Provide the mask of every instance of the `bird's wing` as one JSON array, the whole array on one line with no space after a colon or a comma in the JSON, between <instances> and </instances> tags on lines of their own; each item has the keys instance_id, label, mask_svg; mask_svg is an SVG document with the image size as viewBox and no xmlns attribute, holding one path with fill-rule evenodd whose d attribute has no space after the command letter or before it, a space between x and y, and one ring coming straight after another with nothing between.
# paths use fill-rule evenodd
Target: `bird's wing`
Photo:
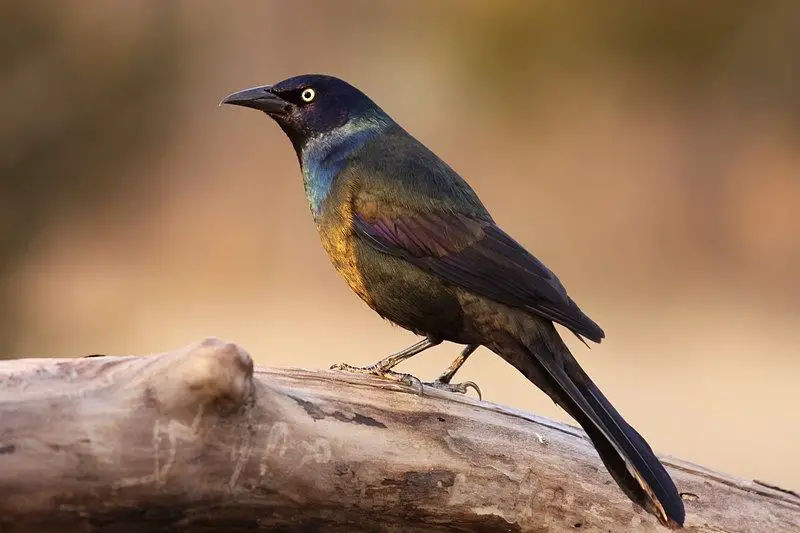
<instances>
[{"instance_id":1,"label":"bird's wing","mask_svg":"<svg viewBox=\"0 0 800 533\"><path fill-rule=\"evenodd\" d=\"M543 264L492 222L455 212L415 213L406 215L368 217L358 214L354 218L354 228L357 235L375 249L401 258L455 285L513 307L522 307L565 326L577 335L599 342L604 336L602 329L583 313L569 297L559 279Z\"/></svg>"}]
</instances>

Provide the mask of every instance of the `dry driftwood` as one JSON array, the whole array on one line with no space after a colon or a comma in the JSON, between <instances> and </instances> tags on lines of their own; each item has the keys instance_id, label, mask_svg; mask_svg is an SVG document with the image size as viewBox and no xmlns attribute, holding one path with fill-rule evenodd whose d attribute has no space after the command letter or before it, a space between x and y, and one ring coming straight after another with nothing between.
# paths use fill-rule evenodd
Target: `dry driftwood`
<instances>
[{"instance_id":1,"label":"dry driftwood","mask_svg":"<svg viewBox=\"0 0 800 533\"><path fill-rule=\"evenodd\" d=\"M250 356L236 345L210 339L186 348L148 357L100 357L76 359L31 359L0 362L0 531L77 531L403 531L665 532L653 517L633 506L612 481L583 433L572 427L463 396L428 390L423 397L400 385L362 376L300 370L254 369ZM671 459L664 459L686 501L688 532L800 532L800 499L796 494L713 472Z\"/></svg>"}]
</instances>

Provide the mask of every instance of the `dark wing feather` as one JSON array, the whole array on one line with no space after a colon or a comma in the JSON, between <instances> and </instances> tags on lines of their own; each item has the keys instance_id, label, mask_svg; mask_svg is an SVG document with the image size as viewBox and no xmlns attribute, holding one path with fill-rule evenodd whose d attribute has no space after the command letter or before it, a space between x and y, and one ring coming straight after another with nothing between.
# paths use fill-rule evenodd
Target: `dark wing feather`
<instances>
[{"instance_id":1,"label":"dark wing feather","mask_svg":"<svg viewBox=\"0 0 800 533\"><path fill-rule=\"evenodd\" d=\"M389 218L377 217L369 220L362 216L355 216L354 223L356 234L381 252L401 257L413 264L440 277L450 283L513 307L522 307L565 326L576 334L599 343L604 336L602 329L584 314L569 297L560 281L550 270L492 222L478 219L457 213L416 213L411 215Z\"/></svg>"}]
</instances>

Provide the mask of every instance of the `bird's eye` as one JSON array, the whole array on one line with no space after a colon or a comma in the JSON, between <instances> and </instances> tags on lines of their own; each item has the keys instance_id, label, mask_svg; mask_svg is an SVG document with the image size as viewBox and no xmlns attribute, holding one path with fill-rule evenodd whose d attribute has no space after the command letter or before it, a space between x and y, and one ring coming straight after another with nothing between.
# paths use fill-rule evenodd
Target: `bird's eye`
<instances>
[{"instance_id":1,"label":"bird's eye","mask_svg":"<svg viewBox=\"0 0 800 533\"><path fill-rule=\"evenodd\" d=\"M316 96L316 92L311 88L307 88L303 90L301 94L301 98L304 102L308 103L312 102L315 98Z\"/></svg>"}]
</instances>

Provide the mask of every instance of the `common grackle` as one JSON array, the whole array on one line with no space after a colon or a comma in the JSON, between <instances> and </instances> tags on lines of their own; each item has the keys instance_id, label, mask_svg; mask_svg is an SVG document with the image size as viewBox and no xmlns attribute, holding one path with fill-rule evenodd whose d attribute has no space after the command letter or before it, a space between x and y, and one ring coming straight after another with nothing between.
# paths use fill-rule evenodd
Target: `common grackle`
<instances>
[{"instance_id":1,"label":"common grackle","mask_svg":"<svg viewBox=\"0 0 800 533\"><path fill-rule=\"evenodd\" d=\"M601 328L579 309L555 274L497 226L471 187L448 165L406 131L360 90L337 78L323 75L302 75L268 86L256 87L231 94L221 102L260 110L275 120L290 139L301 166L307 198L323 244L335 268L358 295L381 316L425 338L418 343L365 368L337 365L339 369L367 373L413 382L416 378L390 371L397 363L445 340L467 346L435 385L464 393L470 384L450 385L450 379L471 352L482 345L499 355L545 392L582 425L617 484L636 503L654 514L666 526L676 528L684 524L684 507L674 483L645 440L619 414L577 362L554 327L554 322L564 326L580 338L598 342L605 336Z\"/></svg>"}]
</instances>

